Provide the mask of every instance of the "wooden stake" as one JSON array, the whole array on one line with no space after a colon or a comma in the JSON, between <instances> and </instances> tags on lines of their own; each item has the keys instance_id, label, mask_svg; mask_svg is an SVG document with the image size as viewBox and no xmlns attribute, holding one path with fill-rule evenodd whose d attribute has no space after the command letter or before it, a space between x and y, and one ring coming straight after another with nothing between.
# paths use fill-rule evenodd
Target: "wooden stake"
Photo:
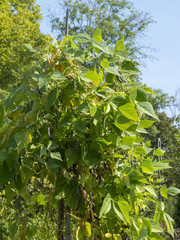
<instances>
[{"instance_id":1,"label":"wooden stake","mask_svg":"<svg viewBox=\"0 0 180 240\"><path fill-rule=\"evenodd\" d=\"M66 14L66 24L65 35L68 36L69 32L69 10L67 7Z\"/></svg>"},{"instance_id":2,"label":"wooden stake","mask_svg":"<svg viewBox=\"0 0 180 240\"><path fill-rule=\"evenodd\" d=\"M161 183L159 183L159 201L162 201L163 199L160 192L161 188ZM162 170L158 170L158 178L161 179L162 177ZM158 148L161 149L161 138L158 138ZM158 156L158 162L162 161L162 156Z\"/></svg>"}]
</instances>

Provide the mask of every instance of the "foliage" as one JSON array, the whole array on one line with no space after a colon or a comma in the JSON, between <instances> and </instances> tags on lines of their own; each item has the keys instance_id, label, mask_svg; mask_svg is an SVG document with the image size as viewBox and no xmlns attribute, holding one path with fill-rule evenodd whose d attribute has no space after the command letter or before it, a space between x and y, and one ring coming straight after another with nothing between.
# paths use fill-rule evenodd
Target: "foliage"
<instances>
[{"instance_id":1,"label":"foliage","mask_svg":"<svg viewBox=\"0 0 180 240\"><path fill-rule=\"evenodd\" d=\"M170 164L173 168L168 171L163 173L164 180L163 181L166 186L175 185L180 188L179 175L179 170L180 166L179 165L180 145L179 136L180 136L179 131L179 119L177 116L169 117L163 110L171 109L171 114L174 108L174 116L178 111L178 100L175 95L175 97L170 96L167 94L165 94L162 90L156 89L153 91L157 94L148 96L148 101L150 101L153 106L155 110L156 114L160 120L159 122L155 122L148 130L148 133L143 136L147 140L151 140L151 144L155 149L157 146L158 138L161 139L162 148L165 152L163 159L169 159ZM175 220L175 226L177 229L180 225L179 202L179 197L178 196L174 197L169 197L167 205L168 211Z\"/></svg>"},{"instance_id":2,"label":"foliage","mask_svg":"<svg viewBox=\"0 0 180 240\"><path fill-rule=\"evenodd\" d=\"M39 22L41 18L39 6L35 5L35 0L28 0L24 1L14 0L0 0L0 7L1 10L0 15L0 36L1 34L0 43L0 56L1 54L0 63L0 88L7 88L15 84L19 84L22 80L25 81L32 75L34 66L35 66L32 60L33 59L34 51L32 47L44 47L48 40L48 37L43 36L43 35L40 31L40 27ZM31 49L27 49L27 46L22 44L27 44L27 43L32 45Z\"/></svg>"},{"instance_id":3,"label":"foliage","mask_svg":"<svg viewBox=\"0 0 180 240\"><path fill-rule=\"evenodd\" d=\"M133 7L133 3L127 0L100 0L96 1L92 0L88 1L82 0L64 0L61 9L65 10L68 7L70 11L70 17L69 15L70 25L70 29L69 33L72 35L83 32L91 35L92 36L94 29L98 27L102 30L102 34L107 41L115 44L117 40L124 38L127 50L130 57L139 61L143 59L148 57L147 52L148 47L140 45L140 40L145 36L145 32L149 24L153 23L152 17L148 13L144 13L138 10ZM54 12L51 17L52 30L57 31L58 35L58 39L61 39L64 34L65 26L65 19L59 18L59 12L56 18Z\"/></svg>"},{"instance_id":4,"label":"foliage","mask_svg":"<svg viewBox=\"0 0 180 240\"><path fill-rule=\"evenodd\" d=\"M41 205L49 205L58 211L58 227L57 231L58 239L85 239L103 239L107 238L118 239L162 239L159 234L163 231L159 224L164 221L167 227L167 231L173 236L173 219L167 214L165 202L158 201L157 173L159 169L170 169L168 163L158 163L156 158L164 153L158 148L150 158L149 153L154 150L150 147L150 143L139 136L158 119L151 104L147 100L147 96L152 90L137 83L133 79L139 72L135 64L126 57L123 40L116 42L116 47L107 44L101 37L101 29L96 29L92 39L89 35L82 33L74 36L64 37L62 41L50 44L46 61L36 66L36 75L12 91L4 103L0 105L1 110L0 121L0 187L5 190L6 199L10 202L15 197L21 197L31 202L36 201ZM161 192L166 196L172 193L171 189L162 186ZM150 116L150 120L144 119L144 115ZM178 193L178 188L173 193Z\"/></svg>"}]
</instances>

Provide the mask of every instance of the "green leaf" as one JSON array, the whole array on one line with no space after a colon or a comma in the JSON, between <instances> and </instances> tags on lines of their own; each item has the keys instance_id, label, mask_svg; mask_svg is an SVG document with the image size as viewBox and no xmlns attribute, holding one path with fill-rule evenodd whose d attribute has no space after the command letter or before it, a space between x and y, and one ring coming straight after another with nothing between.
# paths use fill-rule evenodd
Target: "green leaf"
<instances>
[{"instance_id":1,"label":"green leaf","mask_svg":"<svg viewBox=\"0 0 180 240\"><path fill-rule=\"evenodd\" d=\"M140 123L139 127L144 128L148 128L156 121L146 120L142 120Z\"/></svg>"},{"instance_id":2,"label":"green leaf","mask_svg":"<svg viewBox=\"0 0 180 240\"><path fill-rule=\"evenodd\" d=\"M62 167L63 163L63 161L61 161L58 159L53 158L49 157L48 159L47 157L47 162L49 167L50 167L53 172L53 173L57 174L59 171L60 167Z\"/></svg>"},{"instance_id":3,"label":"green leaf","mask_svg":"<svg viewBox=\"0 0 180 240\"><path fill-rule=\"evenodd\" d=\"M68 179L63 176L64 175L59 175L56 181L55 188L55 195L57 200L58 200L62 199L65 195L70 193L72 191L73 187L71 183L68 183Z\"/></svg>"},{"instance_id":4,"label":"green leaf","mask_svg":"<svg viewBox=\"0 0 180 240\"><path fill-rule=\"evenodd\" d=\"M164 152L166 152L161 149L156 149L154 153L154 155L159 156L165 155L164 154Z\"/></svg>"},{"instance_id":5,"label":"green leaf","mask_svg":"<svg viewBox=\"0 0 180 240\"><path fill-rule=\"evenodd\" d=\"M119 51L125 50L124 38L120 40L117 40L116 43L116 50Z\"/></svg>"},{"instance_id":6,"label":"green leaf","mask_svg":"<svg viewBox=\"0 0 180 240\"><path fill-rule=\"evenodd\" d=\"M46 88L46 86L49 81L49 79L47 75L40 75L36 76L36 77L38 81L38 85L40 90L44 88L45 86Z\"/></svg>"},{"instance_id":7,"label":"green leaf","mask_svg":"<svg viewBox=\"0 0 180 240\"><path fill-rule=\"evenodd\" d=\"M38 162L44 165L45 163L44 159L42 158L37 154L35 154L35 156Z\"/></svg>"},{"instance_id":8,"label":"green leaf","mask_svg":"<svg viewBox=\"0 0 180 240\"><path fill-rule=\"evenodd\" d=\"M141 166L143 172L145 173L149 173L150 174L154 172L153 166L151 160L145 160L141 163L140 167Z\"/></svg>"},{"instance_id":9,"label":"green leaf","mask_svg":"<svg viewBox=\"0 0 180 240\"><path fill-rule=\"evenodd\" d=\"M137 146L139 147L136 147L135 152L136 153L140 155L141 154L145 153L145 149L141 146Z\"/></svg>"},{"instance_id":10,"label":"green leaf","mask_svg":"<svg viewBox=\"0 0 180 240\"><path fill-rule=\"evenodd\" d=\"M147 225L148 230L148 234L151 234L152 230L151 222L150 222L148 218L143 218L143 223L146 227Z\"/></svg>"},{"instance_id":11,"label":"green leaf","mask_svg":"<svg viewBox=\"0 0 180 240\"><path fill-rule=\"evenodd\" d=\"M172 196L175 196L180 193L180 189L179 189L175 187L170 187L167 189L167 193Z\"/></svg>"},{"instance_id":12,"label":"green leaf","mask_svg":"<svg viewBox=\"0 0 180 240\"><path fill-rule=\"evenodd\" d=\"M156 115L151 104L152 103L146 102L139 102L138 101L137 106L141 112L142 112L158 120L159 120Z\"/></svg>"},{"instance_id":13,"label":"green leaf","mask_svg":"<svg viewBox=\"0 0 180 240\"><path fill-rule=\"evenodd\" d=\"M62 161L61 154L58 152L51 152L50 156L52 157L50 158L56 159Z\"/></svg>"},{"instance_id":14,"label":"green leaf","mask_svg":"<svg viewBox=\"0 0 180 240\"><path fill-rule=\"evenodd\" d=\"M120 200L117 202L119 207L125 218L128 223L130 223L129 214L130 207L127 201L121 200Z\"/></svg>"},{"instance_id":15,"label":"green leaf","mask_svg":"<svg viewBox=\"0 0 180 240\"><path fill-rule=\"evenodd\" d=\"M0 187L1 187L5 184L6 184L13 179L14 179L15 175L15 171L9 171L9 169L5 161L1 167L0 165Z\"/></svg>"},{"instance_id":16,"label":"green leaf","mask_svg":"<svg viewBox=\"0 0 180 240\"><path fill-rule=\"evenodd\" d=\"M102 39L100 43L94 42L93 43L93 47L97 48L97 49L101 50L106 53L109 54L110 54L109 48L104 40Z\"/></svg>"},{"instance_id":17,"label":"green leaf","mask_svg":"<svg viewBox=\"0 0 180 240\"><path fill-rule=\"evenodd\" d=\"M122 69L128 71L128 72L132 72L134 74L138 73L139 71L134 64L135 63L130 62L132 61L126 60L122 62Z\"/></svg>"},{"instance_id":18,"label":"green leaf","mask_svg":"<svg viewBox=\"0 0 180 240\"><path fill-rule=\"evenodd\" d=\"M95 72L93 71L88 71L85 76L87 79L91 80L94 84L99 85L101 83L102 79L102 77Z\"/></svg>"},{"instance_id":19,"label":"green leaf","mask_svg":"<svg viewBox=\"0 0 180 240\"><path fill-rule=\"evenodd\" d=\"M130 127L133 123L133 122L126 118L127 117L121 116L119 117L118 117L114 123L115 126L121 130L124 131Z\"/></svg>"},{"instance_id":20,"label":"green leaf","mask_svg":"<svg viewBox=\"0 0 180 240\"><path fill-rule=\"evenodd\" d=\"M55 104L56 100L57 100L59 95L59 91L58 88L56 88L52 90L48 95L48 108L49 108L53 105Z\"/></svg>"},{"instance_id":21,"label":"green leaf","mask_svg":"<svg viewBox=\"0 0 180 240\"><path fill-rule=\"evenodd\" d=\"M29 44L22 44L22 47L23 45L26 49L27 50L34 53L35 52L37 51Z\"/></svg>"},{"instance_id":22,"label":"green leaf","mask_svg":"<svg viewBox=\"0 0 180 240\"><path fill-rule=\"evenodd\" d=\"M141 88L138 88L137 91L136 101L141 102L146 102L147 100L147 95L145 91Z\"/></svg>"},{"instance_id":23,"label":"green leaf","mask_svg":"<svg viewBox=\"0 0 180 240\"><path fill-rule=\"evenodd\" d=\"M56 149L60 146L58 145L52 141L49 141L47 148L47 149L51 151Z\"/></svg>"},{"instance_id":24,"label":"green leaf","mask_svg":"<svg viewBox=\"0 0 180 240\"><path fill-rule=\"evenodd\" d=\"M82 102L84 103L80 104L77 110L78 111L82 113L88 113L90 109L89 106L90 105L86 102Z\"/></svg>"},{"instance_id":25,"label":"green leaf","mask_svg":"<svg viewBox=\"0 0 180 240\"><path fill-rule=\"evenodd\" d=\"M0 129L3 125L4 121L4 106L0 105Z\"/></svg>"},{"instance_id":26,"label":"green leaf","mask_svg":"<svg viewBox=\"0 0 180 240\"><path fill-rule=\"evenodd\" d=\"M136 121L140 121L140 120L136 111L133 105L134 104L128 103L127 104L120 106L119 109L123 115L129 119Z\"/></svg>"},{"instance_id":27,"label":"green leaf","mask_svg":"<svg viewBox=\"0 0 180 240\"><path fill-rule=\"evenodd\" d=\"M102 206L100 210L99 217L100 218L105 214L109 212L111 208L111 195L108 193L104 199Z\"/></svg>"},{"instance_id":28,"label":"green leaf","mask_svg":"<svg viewBox=\"0 0 180 240\"><path fill-rule=\"evenodd\" d=\"M153 167L155 170L166 169L172 168L171 165L170 167L168 163L164 163L155 161L153 162L152 163Z\"/></svg>"},{"instance_id":29,"label":"green leaf","mask_svg":"<svg viewBox=\"0 0 180 240\"><path fill-rule=\"evenodd\" d=\"M4 160L8 158L8 154L5 152L0 151L0 166L2 164Z\"/></svg>"},{"instance_id":30,"label":"green leaf","mask_svg":"<svg viewBox=\"0 0 180 240\"><path fill-rule=\"evenodd\" d=\"M67 205L74 210L76 210L78 205L78 195L76 189L72 189L70 193L67 195L66 200Z\"/></svg>"},{"instance_id":31,"label":"green leaf","mask_svg":"<svg viewBox=\"0 0 180 240\"><path fill-rule=\"evenodd\" d=\"M62 74L62 73L58 71L54 71L51 76L51 79L56 80L64 80L67 78L63 75Z\"/></svg>"},{"instance_id":32,"label":"green leaf","mask_svg":"<svg viewBox=\"0 0 180 240\"><path fill-rule=\"evenodd\" d=\"M69 148L65 150L65 154L67 163L68 170L77 160L77 155L74 153L73 152L72 148Z\"/></svg>"},{"instance_id":33,"label":"green leaf","mask_svg":"<svg viewBox=\"0 0 180 240\"><path fill-rule=\"evenodd\" d=\"M8 155L8 160L7 158L6 162L10 171L12 171L18 169L19 161L19 156L17 151L14 147L14 149L9 150Z\"/></svg>"},{"instance_id":34,"label":"green leaf","mask_svg":"<svg viewBox=\"0 0 180 240\"><path fill-rule=\"evenodd\" d=\"M102 137L99 137L94 140L99 143L103 146L106 145L104 146L108 146L112 144L113 143L106 140L106 139Z\"/></svg>"},{"instance_id":35,"label":"green leaf","mask_svg":"<svg viewBox=\"0 0 180 240\"><path fill-rule=\"evenodd\" d=\"M157 197L157 195L153 187L154 186L148 185L144 187L147 191L155 197Z\"/></svg>"},{"instance_id":36,"label":"green leaf","mask_svg":"<svg viewBox=\"0 0 180 240\"><path fill-rule=\"evenodd\" d=\"M161 186L161 191L160 189L161 196L167 199L167 189L165 185L162 187Z\"/></svg>"},{"instance_id":37,"label":"green leaf","mask_svg":"<svg viewBox=\"0 0 180 240\"><path fill-rule=\"evenodd\" d=\"M153 219L149 219L150 223L151 221L152 232L155 233L159 233L163 232L162 228L158 225L160 224L155 223Z\"/></svg>"},{"instance_id":38,"label":"green leaf","mask_svg":"<svg viewBox=\"0 0 180 240\"><path fill-rule=\"evenodd\" d=\"M151 240L166 240L160 236L160 235L156 233L153 233L149 236L147 237Z\"/></svg>"},{"instance_id":39,"label":"green leaf","mask_svg":"<svg viewBox=\"0 0 180 240\"><path fill-rule=\"evenodd\" d=\"M6 188L5 193L6 191L6 197L8 205L12 200L16 194L15 185L13 182L9 184Z\"/></svg>"},{"instance_id":40,"label":"green leaf","mask_svg":"<svg viewBox=\"0 0 180 240\"><path fill-rule=\"evenodd\" d=\"M85 33L80 33L76 35L75 35L73 39L73 40L78 42L81 43L87 43L91 42L91 39L89 35Z\"/></svg>"},{"instance_id":41,"label":"green leaf","mask_svg":"<svg viewBox=\"0 0 180 240\"><path fill-rule=\"evenodd\" d=\"M79 50L77 51L75 51L74 54L75 59L81 62L82 63L84 63L85 59L85 53Z\"/></svg>"},{"instance_id":42,"label":"green leaf","mask_svg":"<svg viewBox=\"0 0 180 240\"><path fill-rule=\"evenodd\" d=\"M119 206L117 202L113 202L113 207L114 211L119 218L125 222L127 222L124 215L121 213Z\"/></svg>"},{"instance_id":43,"label":"green leaf","mask_svg":"<svg viewBox=\"0 0 180 240\"><path fill-rule=\"evenodd\" d=\"M96 29L93 35L93 39L98 43L102 42L101 41L101 29L100 28L96 28Z\"/></svg>"},{"instance_id":44,"label":"green leaf","mask_svg":"<svg viewBox=\"0 0 180 240\"><path fill-rule=\"evenodd\" d=\"M47 151L47 149L45 145L43 145L42 147L41 145L40 153L40 157L44 155Z\"/></svg>"},{"instance_id":45,"label":"green leaf","mask_svg":"<svg viewBox=\"0 0 180 240\"><path fill-rule=\"evenodd\" d=\"M110 73L115 75L120 76L120 74L118 70L116 68L112 67L107 67L103 69L106 69L104 70Z\"/></svg>"},{"instance_id":46,"label":"green leaf","mask_svg":"<svg viewBox=\"0 0 180 240\"><path fill-rule=\"evenodd\" d=\"M27 130L23 130L25 131L18 132L16 133L14 137L15 137L15 139L17 146L18 150L20 151L26 146L29 141L29 131Z\"/></svg>"},{"instance_id":47,"label":"green leaf","mask_svg":"<svg viewBox=\"0 0 180 240\"><path fill-rule=\"evenodd\" d=\"M10 221L9 226L9 234L11 239L14 239L14 237L18 229L18 225L17 221Z\"/></svg>"},{"instance_id":48,"label":"green leaf","mask_svg":"<svg viewBox=\"0 0 180 240\"><path fill-rule=\"evenodd\" d=\"M166 213L164 213L164 219L166 223L167 228L167 232L173 237L174 237L174 227L173 229L174 220Z\"/></svg>"},{"instance_id":49,"label":"green leaf","mask_svg":"<svg viewBox=\"0 0 180 240\"><path fill-rule=\"evenodd\" d=\"M149 183L142 173L141 172L137 170L133 170L129 175L129 177L130 181L134 181L132 182L137 181L141 183L144 183L149 184Z\"/></svg>"},{"instance_id":50,"label":"green leaf","mask_svg":"<svg viewBox=\"0 0 180 240\"><path fill-rule=\"evenodd\" d=\"M125 104L126 103L126 99L124 95L120 94L112 100L112 103L116 105L117 107L121 107L120 106Z\"/></svg>"},{"instance_id":51,"label":"green leaf","mask_svg":"<svg viewBox=\"0 0 180 240\"><path fill-rule=\"evenodd\" d=\"M85 126L84 121L80 120L77 120L74 124L75 129L81 132L85 133Z\"/></svg>"},{"instance_id":52,"label":"green leaf","mask_svg":"<svg viewBox=\"0 0 180 240\"><path fill-rule=\"evenodd\" d=\"M93 117L95 116L93 115L95 115L97 110L96 105L93 105L90 109L90 116Z\"/></svg>"},{"instance_id":53,"label":"green leaf","mask_svg":"<svg viewBox=\"0 0 180 240\"><path fill-rule=\"evenodd\" d=\"M131 146L135 141L135 139L136 137L129 136L125 136L122 140L122 145L124 145Z\"/></svg>"},{"instance_id":54,"label":"green leaf","mask_svg":"<svg viewBox=\"0 0 180 240\"><path fill-rule=\"evenodd\" d=\"M101 62L100 64L102 68L103 67L105 69L109 67L109 62L105 57Z\"/></svg>"}]
</instances>

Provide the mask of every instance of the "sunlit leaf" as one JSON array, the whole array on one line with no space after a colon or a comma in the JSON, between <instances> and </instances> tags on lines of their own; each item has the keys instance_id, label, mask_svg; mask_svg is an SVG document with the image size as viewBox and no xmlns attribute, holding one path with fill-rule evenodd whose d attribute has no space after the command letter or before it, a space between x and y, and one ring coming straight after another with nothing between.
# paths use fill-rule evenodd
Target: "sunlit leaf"
<instances>
[{"instance_id":1,"label":"sunlit leaf","mask_svg":"<svg viewBox=\"0 0 180 240\"><path fill-rule=\"evenodd\" d=\"M89 35L85 33L80 33L76 35L75 35L73 39L73 40L78 42L81 43L86 43L91 42L91 39Z\"/></svg>"},{"instance_id":2,"label":"sunlit leaf","mask_svg":"<svg viewBox=\"0 0 180 240\"><path fill-rule=\"evenodd\" d=\"M138 101L137 106L141 112L142 112L158 120L159 120L156 115L151 104L152 103L146 102L139 102Z\"/></svg>"},{"instance_id":3,"label":"sunlit leaf","mask_svg":"<svg viewBox=\"0 0 180 240\"><path fill-rule=\"evenodd\" d=\"M116 50L119 51L125 50L124 38L120 40L117 40L116 43Z\"/></svg>"},{"instance_id":4,"label":"sunlit leaf","mask_svg":"<svg viewBox=\"0 0 180 240\"><path fill-rule=\"evenodd\" d=\"M134 107L133 104L129 103L126 104L121 106L120 105L119 109L123 115L129 119L136 121L140 121L140 120L138 116L137 112Z\"/></svg>"},{"instance_id":5,"label":"sunlit leaf","mask_svg":"<svg viewBox=\"0 0 180 240\"><path fill-rule=\"evenodd\" d=\"M100 28L96 28L96 29L93 35L93 39L98 43L102 42L101 41L101 29Z\"/></svg>"},{"instance_id":6,"label":"sunlit leaf","mask_svg":"<svg viewBox=\"0 0 180 240\"><path fill-rule=\"evenodd\" d=\"M104 215L102 214L109 212L111 208L111 197L109 193L108 193L104 199L102 206L100 210L99 217L100 218Z\"/></svg>"},{"instance_id":7,"label":"sunlit leaf","mask_svg":"<svg viewBox=\"0 0 180 240\"><path fill-rule=\"evenodd\" d=\"M167 228L167 232L170 234L171 234L172 237L174 237L174 227L173 229L174 220L166 213L164 213L164 219L166 223Z\"/></svg>"},{"instance_id":8,"label":"sunlit leaf","mask_svg":"<svg viewBox=\"0 0 180 240\"><path fill-rule=\"evenodd\" d=\"M165 185L163 187L162 185L160 192L162 197L167 198L167 189Z\"/></svg>"},{"instance_id":9,"label":"sunlit leaf","mask_svg":"<svg viewBox=\"0 0 180 240\"><path fill-rule=\"evenodd\" d=\"M102 79L102 77L95 72L93 71L89 71L87 72L85 77L93 82L94 84L99 85L101 83Z\"/></svg>"}]
</instances>

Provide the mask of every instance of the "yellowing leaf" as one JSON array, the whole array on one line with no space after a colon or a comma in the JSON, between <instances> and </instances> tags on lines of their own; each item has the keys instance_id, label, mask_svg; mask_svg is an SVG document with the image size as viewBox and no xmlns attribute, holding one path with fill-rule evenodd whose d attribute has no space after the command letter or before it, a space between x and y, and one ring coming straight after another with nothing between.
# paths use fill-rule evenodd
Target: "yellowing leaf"
<instances>
[{"instance_id":1,"label":"yellowing leaf","mask_svg":"<svg viewBox=\"0 0 180 240\"><path fill-rule=\"evenodd\" d=\"M95 72L93 71L88 71L85 76L87 79L91 80L94 84L99 85L101 83L102 79L102 77Z\"/></svg>"},{"instance_id":2,"label":"yellowing leaf","mask_svg":"<svg viewBox=\"0 0 180 240\"><path fill-rule=\"evenodd\" d=\"M167 200L167 189L165 185L161 188L160 192L162 197L166 198Z\"/></svg>"}]
</instances>

